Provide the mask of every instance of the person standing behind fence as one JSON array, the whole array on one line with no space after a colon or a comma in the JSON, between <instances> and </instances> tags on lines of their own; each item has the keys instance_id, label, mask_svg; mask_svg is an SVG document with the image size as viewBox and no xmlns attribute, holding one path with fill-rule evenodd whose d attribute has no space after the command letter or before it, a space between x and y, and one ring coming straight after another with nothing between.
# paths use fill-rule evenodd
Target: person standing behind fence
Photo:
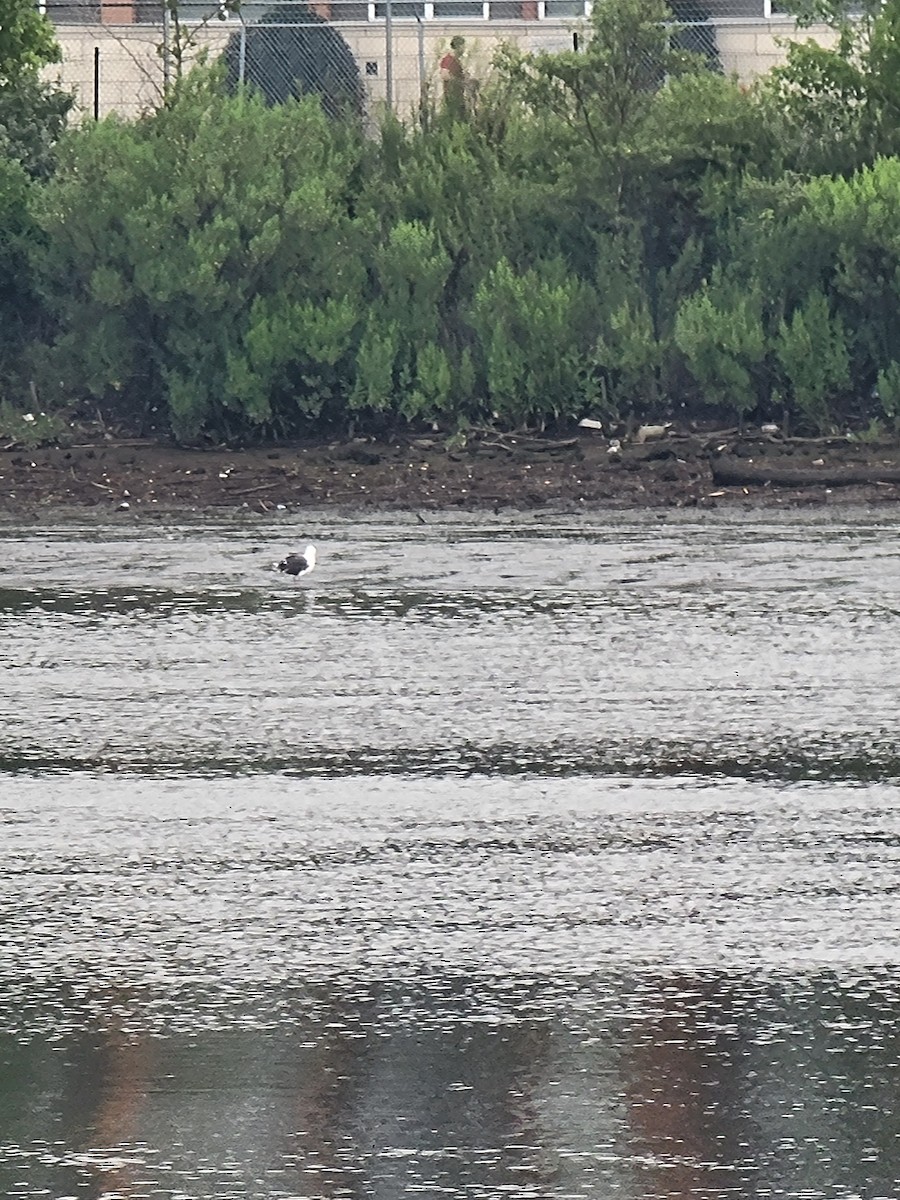
<instances>
[{"instance_id":1,"label":"person standing behind fence","mask_svg":"<svg viewBox=\"0 0 900 1200\"><path fill-rule=\"evenodd\" d=\"M461 35L455 35L450 42L450 49L440 60L440 72L443 89L444 108L454 116L462 117L466 110L466 80L462 56L466 41Z\"/></svg>"}]
</instances>

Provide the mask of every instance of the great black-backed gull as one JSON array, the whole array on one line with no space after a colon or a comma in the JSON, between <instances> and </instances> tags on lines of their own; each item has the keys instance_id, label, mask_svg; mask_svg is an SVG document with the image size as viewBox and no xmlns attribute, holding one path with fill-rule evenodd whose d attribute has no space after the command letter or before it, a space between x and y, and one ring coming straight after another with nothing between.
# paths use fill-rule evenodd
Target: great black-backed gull
<instances>
[{"instance_id":1,"label":"great black-backed gull","mask_svg":"<svg viewBox=\"0 0 900 1200\"><path fill-rule=\"evenodd\" d=\"M316 564L316 548L312 545L308 545L302 554L288 554L278 565L279 571L284 572L296 578L311 572Z\"/></svg>"}]
</instances>

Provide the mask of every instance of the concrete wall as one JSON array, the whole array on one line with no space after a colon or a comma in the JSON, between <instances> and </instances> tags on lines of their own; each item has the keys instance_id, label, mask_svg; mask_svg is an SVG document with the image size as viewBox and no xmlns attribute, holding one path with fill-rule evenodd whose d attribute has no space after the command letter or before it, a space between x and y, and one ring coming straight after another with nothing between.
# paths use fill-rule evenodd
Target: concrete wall
<instances>
[{"instance_id":1,"label":"concrete wall","mask_svg":"<svg viewBox=\"0 0 900 1200\"><path fill-rule=\"evenodd\" d=\"M131 118L159 103L163 91L162 28L156 25L103 23L57 26L64 60L48 73L76 93L79 108L88 116L93 114L96 74L100 116L114 111ZM415 20L393 22L393 98L398 111L410 111L418 101L423 86L439 89L439 62L455 33L466 37L465 62L473 78L487 74L493 52L503 42L513 41L528 51L570 49L577 21L532 20L476 22L428 20L420 28ZM786 54L777 41L786 37L827 41L830 32L824 29L797 31L790 18L722 21L715 29L724 70L748 81L783 61ZM340 23L339 29L354 54L372 107L385 103L387 70L384 23L376 22ZM213 54L221 51L237 24L212 22L197 37Z\"/></svg>"},{"instance_id":2,"label":"concrete wall","mask_svg":"<svg viewBox=\"0 0 900 1200\"><path fill-rule=\"evenodd\" d=\"M716 26L716 36L723 68L727 74L736 74L742 81L749 82L754 78L765 74L773 67L785 62L786 52L782 43L786 40L802 42L811 39L825 46L834 45L834 32L824 26L816 26L798 31L793 20L787 17L774 17L762 22L726 22Z\"/></svg>"}]
</instances>

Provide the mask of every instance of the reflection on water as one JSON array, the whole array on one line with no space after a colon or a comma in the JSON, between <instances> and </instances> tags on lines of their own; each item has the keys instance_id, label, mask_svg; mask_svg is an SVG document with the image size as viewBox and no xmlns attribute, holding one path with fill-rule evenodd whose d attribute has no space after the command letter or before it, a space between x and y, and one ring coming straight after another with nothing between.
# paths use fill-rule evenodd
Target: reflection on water
<instances>
[{"instance_id":1,"label":"reflection on water","mask_svg":"<svg viewBox=\"0 0 900 1200\"><path fill-rule=\"evenodd\" d=\"M269 1027L124 1036L113 1028L73 1034L59 1045L0 1043L5 1069L0 1178L6 1195L248 1196L547 1195L672 1197L895 1195L898 993L829 973L805 981L677 974L592 978L565 996L532 984L502 1003L479 978L432 990L428 982L336 989L295 1027L288 1012ZM117 996L109 993L104 1006L114 1011ZM435 1014L418 1026L415 1012Z\"/></svg>"},{"instance_id":2,"label":"reflection on water","mask_svg":"<svg viewBox=\"0 0 900 1200\"><path fill-rule=\"evenodd\" d=\"M0 566L3 677L0 805L0 1195L57 1197L537 1197L713 1198L898 1196L899 810L897 805L900 571L892 528L853 514L843 518L564 519L320 520L314 524L7 529ZM304 586L282 579L271 564L310 534L321 545L321 567Z\"/></svg>"}]
</instances>

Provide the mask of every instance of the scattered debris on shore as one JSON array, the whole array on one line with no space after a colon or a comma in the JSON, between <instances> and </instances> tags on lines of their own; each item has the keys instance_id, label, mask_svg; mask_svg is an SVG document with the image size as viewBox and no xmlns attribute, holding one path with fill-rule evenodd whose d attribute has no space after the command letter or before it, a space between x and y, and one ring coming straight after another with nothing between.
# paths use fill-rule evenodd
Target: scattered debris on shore
<instances>
[{"instance_id":1,"label":"scattered debris on shore","mask_svg":"<svg viewBox=\"0 0 900 1200\"><path fill-rule=\"evenodd\" d=\"M9 446L0 451L0 511L13 515L51 506L103 508L128 514L156 511L238 508L263 513L314 506L373 507L410 509L584 507L712 507L723 504L782 505L821 504L833 501L880 503L900 500L900 442L862 440L851 437L787 438L772 429L683 432L669 425L640 427L632 436L608 437L596 421L571 436L554 437L484 432L460 445L439 435L383 441L362 438L238 450L225 448L183 449L148 440L100 436L89 443L33 449Z\"/></svg>"}]
</instances>

